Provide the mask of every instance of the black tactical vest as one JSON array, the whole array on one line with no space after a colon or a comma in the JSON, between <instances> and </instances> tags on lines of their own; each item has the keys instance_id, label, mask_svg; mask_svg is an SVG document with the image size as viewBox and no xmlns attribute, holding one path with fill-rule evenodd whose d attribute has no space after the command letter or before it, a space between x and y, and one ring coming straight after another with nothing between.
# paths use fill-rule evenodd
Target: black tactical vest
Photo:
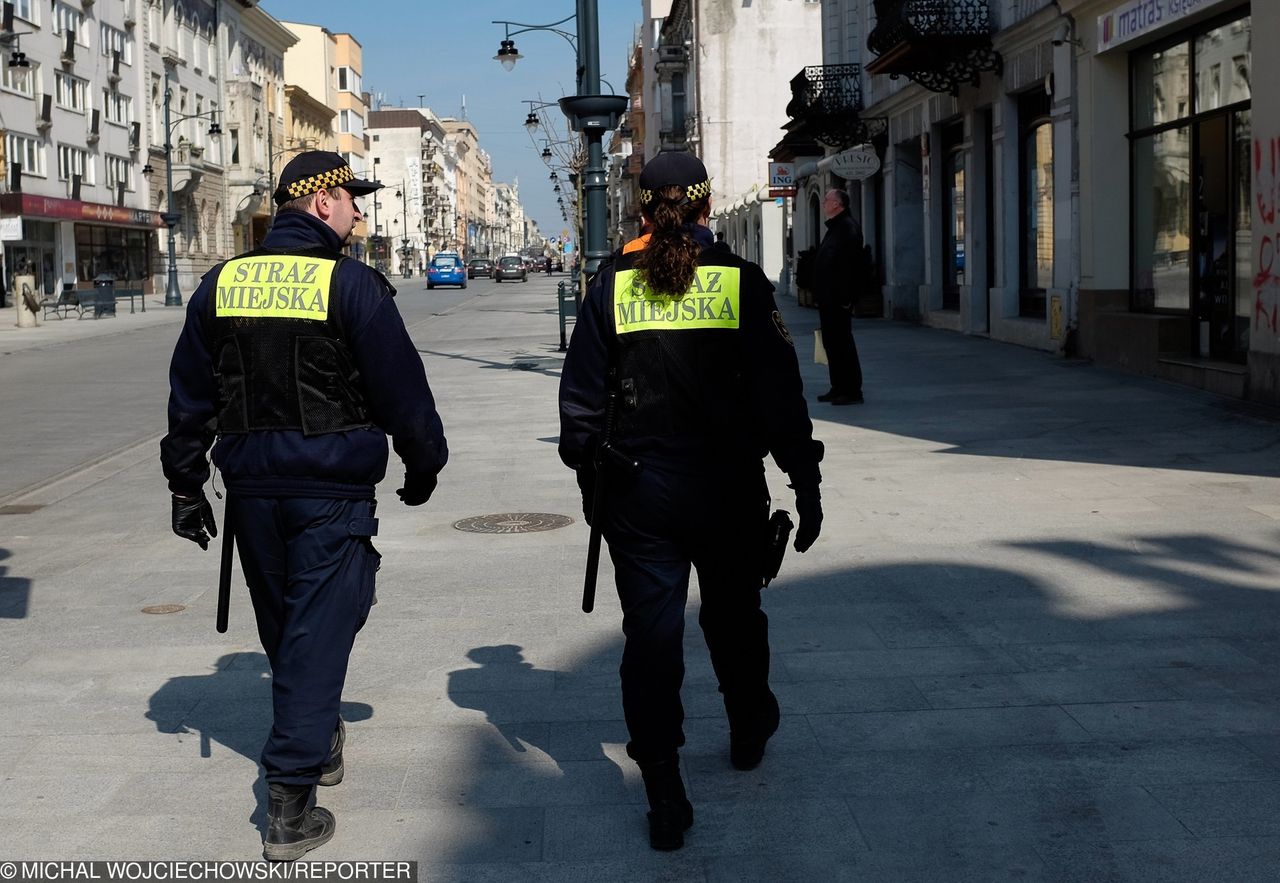
<instances>
[{"instance_id":1,"label":"black tactical vest","mask_svg":"<svg viewBox=\"0 0 1280 883\"><path fill-rule=\"evenodd\" d=\"M285 253L259 249L214 268L215 285L209 299L208 328L214 369L219 388L218 432L239 433L266 430L297 430L308 436L370 427L360 377L346 343L337 302L341 294L334 284L338 267L345 257L325 250Z\"/></svg>"},{"instance_id":2,"label":"black tactical vest","mask_svg":"<svg viewBox=\"0 0 1280 883\"><path fill-rule=\"evenodd\" d=\"M736 450L747 437L749 417L743 373L741 325L741 273L737 266L701 266L690 289L679 299L647 293L629 254L621 257L615 271L612 305L616 344L614 363L620 400L615 436L622 444L627 439L681 437L704 438L713 443L722 440Z\"/></svg>"}]
</instances>

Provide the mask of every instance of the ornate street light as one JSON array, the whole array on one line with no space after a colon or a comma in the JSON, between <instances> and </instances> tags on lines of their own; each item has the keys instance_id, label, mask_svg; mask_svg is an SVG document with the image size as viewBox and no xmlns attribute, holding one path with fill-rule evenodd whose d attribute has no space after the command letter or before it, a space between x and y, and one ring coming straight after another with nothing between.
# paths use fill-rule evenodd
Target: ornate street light
<instances>
[{"instance_id":1,"label":"ornate street light","mask_svg":"<svg viewBox=\"0 0 1280 883\"><path fill-rule=\"evenodd\" d=\"M211 123L208 133L211 137L221 136L222 131L216 119L217 111L213 110L196 114L181 115L175 120L171 118L172 80L172 65L165 64L164 121L166 130L164 148L166 163L167 212L161 214L161 218L168 227L168 276L164 306L183 306L183 301L177 279L174 229L183 216L175 211L172 169L172 136L175 126L190 119L209 119Z\"/></svg>"}]
</instances>

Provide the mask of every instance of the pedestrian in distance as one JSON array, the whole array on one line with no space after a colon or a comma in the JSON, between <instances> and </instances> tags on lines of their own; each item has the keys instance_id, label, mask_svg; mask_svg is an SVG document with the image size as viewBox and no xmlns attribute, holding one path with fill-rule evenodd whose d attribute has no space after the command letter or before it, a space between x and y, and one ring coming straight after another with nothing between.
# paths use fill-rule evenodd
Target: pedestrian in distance
<instances>
[{"instance_id":1,"label":"pedestrian in distance","mask_svg":"<svg viewBox=\"0 0 1280 883\"><path fill-rule=\"evenodd\" d=\"M261 756L268 788L268 818L263 855L269 860L294 860L333 837L334 814L315 805L315 786L342 782L344 727L338 712L351 648L371 609L380 557L371 540L377 533L375 486L386 475L389 433L407 474L398 494L405 505L418 506L429 500L448 457L446 441L423 365L393 300L395 290L381 273L341 253L362 213L356 200L383 185L358 179L338 153L311 151L299 154L283 169L274 197L279 210L262 247L213 267L192 296L170 368L169 431L161 443L161 463L171 491L173 532L205 549L218 528L202 487L209 478L208 449L228 488L224 530L224 592L234 537L272 675L273 725Z\"/></svg>"},{"instance_id":2,"label":"pedestrian in distance","mask_svg":"<svg viewBox=\"0 0 1280 883\"><path fill-rule=\"evenodd\" d=\"M694 819L679 770L679 748L685 743L681 689L684 672L682 641L691 568L697 570L701 604L699 616L730 725L729 760L740 771L757 767L780 721L779 705L769 686L768 620L760 605L770 501L762 460L768 453L791 479L800 520L794 547L804 553L818 537L822 519L819 485L822 444L813 439L794 345L773 300L773 288L759 266L716 248L708 227L711 187L704 164L688 152L660 153L645 166L639 179L641 208L650 230L638 249L631 243L596 275L587 294L564 363L560 388L560 456L577 474L589 523L598 518L612 558L623 615L622 703L629 736L627 754L639 764L648 800L650 845L660 851L680 848Z\"/></svg>"},{"instance_id":3,"label":"pedestrian in distance","mask_svg":"<svg viewBox=\"0 0 1280 883\"><path fill-rule=\"evenodd\" d=\"M715 240L712 246L716 249L723 252L730 253L732 250L726 241L724 231L717 231L715 234Z\"/></svg>"},{"instance_id":4,"label":"pedestrian in distance","mask_svg":"<svg viewBox=\"0 0 1280 883\"><path fill-rule=\"evenodd\" d=\"M869 270L864 259L862 231L850 213L848 192L834 188L826 192L822 205L827 228L816 253L813 275L823 346L827 355L831 388L817 399L835 405L861 404L863 400L863 379L856 344L852 331L852 312L857 296L869 282Z\"/></svg>"}]
</instances>

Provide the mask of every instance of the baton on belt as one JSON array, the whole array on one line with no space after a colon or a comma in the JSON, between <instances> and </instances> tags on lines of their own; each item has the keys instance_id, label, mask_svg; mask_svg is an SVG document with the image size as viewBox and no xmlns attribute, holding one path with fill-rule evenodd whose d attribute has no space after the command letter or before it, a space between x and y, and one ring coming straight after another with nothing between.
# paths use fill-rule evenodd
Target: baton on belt
<instances>
[{"instance_id":1,"label":"baton on belt","mask_svg":"<svg viewBox=\"0 0 1280 883\"><path fill-rule=\"evenodd\" d=\"M641 464L612 446L612 441L617 415L618 393L610 389L606 406L604 435L595 453L595 465L596 473L592 504L591 525L588 548L588 553L582 600L583 613L591 613L594 607L602 533L602 514L607 501L606 482L611 462L614 467L631 474L639 470Z\"/></svg>"},{"instance_id":2,"label":"baton on belt","mask_svg":"<svg viewBox=\"0 0 1280 883\"><path fill-rule=\"evenodd\" d=\"M216 618L216 629L218 633L227 633L228 627L232 564L234 544L234 529L231 494L228 494L224 512L223 532Z\"/></svg>"}]
</instances>

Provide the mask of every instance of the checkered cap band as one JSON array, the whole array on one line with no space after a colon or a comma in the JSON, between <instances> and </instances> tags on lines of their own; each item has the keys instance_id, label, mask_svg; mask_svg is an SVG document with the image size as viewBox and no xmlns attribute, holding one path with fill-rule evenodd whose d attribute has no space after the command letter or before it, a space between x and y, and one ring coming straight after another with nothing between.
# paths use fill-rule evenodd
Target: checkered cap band
<instances>
[{"instance_id":1,"label":"checkered cap band","mask_svg":"<svg viewBox=\"0 0 1280 883\"><path fill-rule=\"evenodd\" d=\"M349 166L343 166L288 184L286 190L291 200L303 197L312 193L333 188L356 179L355 174Z\"/></svg>"},{"instance_id":2,"label":"checkered cap band","mask_svg":"<svg viewBox=\"0 0 1280 883\"><path fill-rule=\"evenodd\" d=\"M685 192L689 201L693 202L711 196L712 190L711 181L707 180L686 187ZM642 205L648 205L656 198L655 190L639 189L639 198Z\"/></svg>"}]
</instances>

